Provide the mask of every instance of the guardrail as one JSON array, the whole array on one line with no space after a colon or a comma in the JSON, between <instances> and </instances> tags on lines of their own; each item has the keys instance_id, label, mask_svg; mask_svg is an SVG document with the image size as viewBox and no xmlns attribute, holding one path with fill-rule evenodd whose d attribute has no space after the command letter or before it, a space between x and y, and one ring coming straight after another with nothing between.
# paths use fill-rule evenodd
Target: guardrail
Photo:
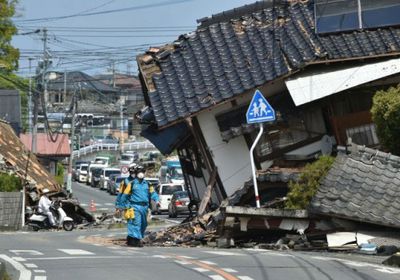
<instances>
[{"instance_id":1,"label":"guardrail","mask_svg":"<svg viewBox=\"0 0 400 280\"><path fill-rule=\"evenodd\" d=\"M73 158L78 158L81 156L93 153L99 151L109 150L110 151L118 151L120 148L120 144L114 144L99 143L84 147L83 147L78 150L74 150L72 153ZM155 149L155 147L151 142L147 141L142 141L144 142L133 142L125 143L122 145L123 151L136 150L151 149Z\"/></svg>"}]
</instances>

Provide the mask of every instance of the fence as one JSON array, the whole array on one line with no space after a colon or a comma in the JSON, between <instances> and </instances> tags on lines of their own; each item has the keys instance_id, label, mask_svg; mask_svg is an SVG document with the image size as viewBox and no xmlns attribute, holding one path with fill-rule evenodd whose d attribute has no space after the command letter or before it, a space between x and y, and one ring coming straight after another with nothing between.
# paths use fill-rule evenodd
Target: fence
<instances>
[{"instance_id":1,"label":"fence","mask_svg":"<svg viewBox=\"0 0 400 280\"><path fill-rule=\"evenodd\" d=\"M84 147L78 150L73 151L72 155L74 158L93 153L99 151L108 150L112 151L116 151L120 149L120 145L118 144L106 144L98 143L96 144ZM122 147L124 151L134 150L153 149L156 147L151 143L147 141L143 141L145 142L134 142L124 143Z\"/></svg>"},{"instance_id":2,"label":"fence","mask_svg":"<svg viewBox=\"0 0 400 280\"><path fill-rule=\"evenodd\" d=\"M21 214L22 216L22 205L23 201L22 192L0 192L0 230L17 230L21 228L22 219Z\"/></svg>"}]
</instances>

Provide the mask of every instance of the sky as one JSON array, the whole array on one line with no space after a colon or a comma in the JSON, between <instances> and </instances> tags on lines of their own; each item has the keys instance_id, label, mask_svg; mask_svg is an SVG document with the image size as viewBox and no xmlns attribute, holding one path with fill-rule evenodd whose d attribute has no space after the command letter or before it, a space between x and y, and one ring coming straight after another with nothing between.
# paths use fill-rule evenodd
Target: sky
<instances>
[{"instance_id":1,"label":"sky","mask_svg":"<svg viewBox=\"0 0 400 280\"><path fill-rule=\"evenodd\" d=\"M11 43L21 51L19 74L25 76L33 75L39 60L43 58L44 40L44 29L47 29L47 54L52 59L52 71L83 71L90 74L97 74L109 72L113 64L117 72L137 74L136 55L145 51L150 46L155 46L174 41L179 35L195 30L197 25L196 20L204 17L247 4L253 3L257 0L19 0L17 15L12 19L19 30ZM31 60L31 69L28 65Z\"/></svg>"}]
</instances>

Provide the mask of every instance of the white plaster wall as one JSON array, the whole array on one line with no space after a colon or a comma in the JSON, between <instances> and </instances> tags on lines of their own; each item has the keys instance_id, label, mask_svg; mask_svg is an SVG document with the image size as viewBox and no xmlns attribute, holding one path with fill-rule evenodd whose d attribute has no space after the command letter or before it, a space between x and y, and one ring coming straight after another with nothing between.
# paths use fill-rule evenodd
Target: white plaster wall
<instances>
[{"instance_id":1,"label":"white plaster wall","mask_svg":"<svg viewBox=\"0 0 400 280\"><path fill-rule=\"evenodd\" d=\"M217 166L220 177L228 196L238 189L243 186L244 182L248 180L251 176L251 168L249 150L243 136L232 139L227 143L222 141L219 129L215 117L215 115L230 108L230 104L227 104L211 111L204 112L197 117L205 140L213 158L215 165Z\"/></svg>"}]
</instances>

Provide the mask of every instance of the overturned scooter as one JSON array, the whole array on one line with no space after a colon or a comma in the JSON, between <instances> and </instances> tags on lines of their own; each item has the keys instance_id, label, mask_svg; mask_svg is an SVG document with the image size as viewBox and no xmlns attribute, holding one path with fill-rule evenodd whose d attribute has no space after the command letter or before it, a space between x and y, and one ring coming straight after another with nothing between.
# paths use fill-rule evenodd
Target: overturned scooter
<instances>
[{"instance_id":1,"label":"overturned scooter","mask_svg":"<svg viewBox=\"0 0 400 280\"><path fill-rule=\"evenodd\" d=\"M60 201L54 201L50 207L50 211L52 211L55 219L56 225L59 229L61 227L67 231L72 231L74 227L74 222L72 218L68 217L64 210L62 209L62 205ZM48 218L47 215L39 213L34 213L28 218L28 222L27 224L30 229L34 231L37 231L41 229L51 229L52 227Z\"/></svg>"}]
</instances>

